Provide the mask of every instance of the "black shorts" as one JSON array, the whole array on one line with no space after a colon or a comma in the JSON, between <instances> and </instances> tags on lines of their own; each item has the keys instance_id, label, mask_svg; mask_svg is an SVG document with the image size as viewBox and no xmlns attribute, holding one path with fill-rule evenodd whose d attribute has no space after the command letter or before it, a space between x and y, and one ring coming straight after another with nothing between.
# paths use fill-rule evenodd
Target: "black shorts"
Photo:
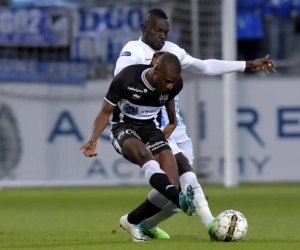
<instances>
[{"instance_id":1,"label":"black shorts","mask_svg":"<svg viewBox=\"0 0 300 250\"><path fill-rule=\"evenodd\" d=\"M125 140L129 138L133 137L137 138L143 142L151 152L154 156L162 151L167 149L171 150L171 149L167 141L163 132L153 124L147 125L136 125L125 123L119 123L113 125L111 131L111 141L115 149L118 153L123 155L122 152L122 146Z\"/></svg>"}]
</instances>

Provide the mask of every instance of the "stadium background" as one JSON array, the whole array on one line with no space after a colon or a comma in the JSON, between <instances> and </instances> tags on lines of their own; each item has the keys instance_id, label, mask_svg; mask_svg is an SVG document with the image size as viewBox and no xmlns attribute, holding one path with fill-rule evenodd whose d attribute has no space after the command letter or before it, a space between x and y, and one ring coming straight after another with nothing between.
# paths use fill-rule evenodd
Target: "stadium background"
<instances>
[{"instance_id":1,"label":"stadium background","mask_svg":"<svg viewBox=\"0 0 300 250\"><path fill-rule=\"evenodd\" d=\"M78 149L89 137L93 120L99 110L104 95L111 80L115 62L123 45L130 40L138 39L140 35L140 24L146 11L152 7L160 7L169 14L171 25L170 40L177 43L193 56L201 59L222 58L221 11L221 0L177 1L130 1L111 1L17 1L3 2L0 11L0 97L1 103L0 138L0 182L2 186L94 185L145 184L145 179L140 171L116 154L110 144L108 128L99 140L99 157L92 159L85 159ZM241 40L259 41L259 46L251 46L251 58L242 50L238 50L237 57L242 60L250 60L270 54L277 64L277 74L268 75L262 72L252 74L248 73L238 73L237 102L237 125L238 145L237 162L240 173L240 180L246 182L300 181L298 149L300 145L300 93L299 89L300 35L296 29L297 19L295 15L300 4L295 1L288 22L290 33L286 32L284 40L270 31L274 21L268 21L263 1L250 2L245 0L239 0L237 4L237 41L233 41L238 46ZM208 77L185 74L185 87L180 99L182 114L195 147L195 168L202 183L222 183L224 159L223 133L223 86L221 77ZM273 56L270 52L277 52L271 46L278 40L280 54ZM249 17L244 20L241 15L246 11Z\"/></svg>"},{"instance_id":2,"label":"stadium background","mask_svg":"<svg viewBox=\"0 0 300 250\"><path fill-rule=\"evenodd\" d=\"M250 60L269 54L277 65L277 73L269 75L262 73L237 73L236 118L235 133L238 139L236 162L240 184L237 188L227 189L223 187L225 155L224 140L224 92L224 78L184 74L185 85L180 97L181 108L189 134L193 141L196 158L195 168L214 216L226 209L240 210L247 217L249 228L245 241L235 244L210 243L205 229L197 216L187 218L182 212L159 225L171 235L171 241L150 241L146 245L131 244L129 234L118 229L118 219L143 201L150 188L139 168L128 163L115 152L109 141L109 127L99 139L98 148L99 157L91 159L85 158L78 148L89 138L93 121L100 108L104 95L111 80L115 62L124 43L140 36L139 26L146 11L153 6L164 9L170 17L171 25L170 40L177 43L193 56L203 59L215 58L221 59L224 53L224 35L229 31L223 28L221 15L228 0L145 1L129 0L118 1L66 0L1 0L0 17L0 190L0 250L20 249L91 250L167 249L256 249L271 250L300 249L299 230L300 130L300 36L299 32L300 0L237 0L237 36L232 40L233 46L241 45L236 58ZM272 12L264 7L265 2L273 5ZM64 188L44 188L55 186Z\"/></svg>"}]
</instances>

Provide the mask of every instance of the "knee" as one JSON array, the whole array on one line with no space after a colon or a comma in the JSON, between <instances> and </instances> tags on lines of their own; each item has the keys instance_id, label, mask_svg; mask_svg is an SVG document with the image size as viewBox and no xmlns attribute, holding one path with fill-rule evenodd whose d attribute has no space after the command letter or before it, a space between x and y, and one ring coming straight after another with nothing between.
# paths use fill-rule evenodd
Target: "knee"
<instances>
[{"instance_id":1,"label":"knee","mask_svg":"<svg viewBox=\"0 0 300 250\"><path fill-rule=\"evenodd\" d=\"M185 173L188 172L193 171L193 170L190 164L188 159L181 153L179 153L175 155L176 160L178 167L178 172L179 176L180 176Z\"/></svg>"}]
</instances>

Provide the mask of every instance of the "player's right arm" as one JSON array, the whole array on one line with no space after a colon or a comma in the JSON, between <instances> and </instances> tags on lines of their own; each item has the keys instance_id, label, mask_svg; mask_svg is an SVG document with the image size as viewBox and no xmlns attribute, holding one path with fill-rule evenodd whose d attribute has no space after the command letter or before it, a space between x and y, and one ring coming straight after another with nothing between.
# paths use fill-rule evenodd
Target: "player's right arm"
<instances>
[{"instance_id":1,"label":"player's right arm","mask_svg":"<svg viewBox=\"0 0 300 250\"><path fill-rule=\"evenodd\" d=\"M102 107L99 113L94 122L92 131L92 135L90 139L86 144L82 145L80 149L84 151L84 155L88 157L92 157L97 155L96 150L97 141L99 137L102 133L108 124L109 118L114 109L117 104L121 99L123 95L123 83L121 75L119 74L118 76L114 78L106 95L104 99Z\"/></svg>"},{"instance_id":2,"label":"player's right arm","mask_svg":"<svg viewBox=\"0 0 300 250\"><path fill-rule=\"evenodd\" d=\"M175 129L177 125L176 112L175 107L175 103L174 98L179 94L183 87L183 81L181 77L179 81L175 83L168 100L166 104L165 105L167 113L168 114L169 124L166 125L163 131L166 139L172 134Z\"/></svg>"},{"instance_id":3,"label":"player's right arm","mask_svg":"<svg viewBox=\"0 0 300 250\"><path fill-rule=\"evenodd\" d=\"M165 138L168 139L175 129L177 125L176 113L175 108L175 102L173 97L172 99L168 101L165 105L169 121L169 122L165 127L163 131L165 135Z\"/></svg>"},{"instance_id":4,"label":"player's right arm","mask_svg":"<svg viewBox=\"0 0 300 250\"><path fill-rule=\"evenodd\" d=\"M121 51L120 55L116 63L116 66L114 72L114 76L115 76L123 69L128 66L137 64L139 63L138 52L137 46L135 41L131 41L126 44Z\"/></svg>"}]
</instances>

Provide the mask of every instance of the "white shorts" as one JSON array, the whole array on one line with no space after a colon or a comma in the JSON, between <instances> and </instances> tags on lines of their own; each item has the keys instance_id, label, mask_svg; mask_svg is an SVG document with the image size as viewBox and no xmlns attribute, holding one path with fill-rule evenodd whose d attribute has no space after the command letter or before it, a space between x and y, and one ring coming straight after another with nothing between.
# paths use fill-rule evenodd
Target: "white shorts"
<instances>
[{"instance_id":1,"label":"white shorts","mask_svg":"<svg viewBox=\"0 0 300 250\"><path fill-rule=\"evenodd\" d=\"M174 155L179 154L177 153L182 153L186 156L189 161L189 162L192 166L194 158L192 141L191 140L186 133L186 129L185 126L178 126L168 139L168 142L171 149Z\"/></svg>"}]
</instances>

